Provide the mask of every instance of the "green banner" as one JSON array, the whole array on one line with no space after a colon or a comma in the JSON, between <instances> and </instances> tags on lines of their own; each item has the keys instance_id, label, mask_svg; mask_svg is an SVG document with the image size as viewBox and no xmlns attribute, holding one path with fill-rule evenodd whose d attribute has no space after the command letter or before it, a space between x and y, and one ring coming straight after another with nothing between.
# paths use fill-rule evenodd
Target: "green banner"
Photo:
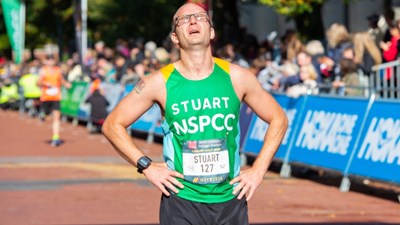
<instances>
[{"instance_id":1,"label":"green banner","mask_svg":"<svg viewBox=\"0 0 400 225\"><path fill-rule=\"evenodd\" d=\"M73 82L71 87L69 89L63 88L62 91L62 99L60 105L61 110L62 114L68 115L69 116L76 117L78 116L79 108L80 105L85 99L89 90L89 83L83 82Z\"/></svg>"},{"instance_id":2,"label":"green banner","mask_svg":"<svg viewBox=\"0 0 400 225\"><path fill-rule=\"evenodd\" d=\"M5 22L9 39L10 39L11 45L15 55L15 62L18 64L22 62L23 57L25 33L25 4L23 0L1 0Z\"/></svg>"}]
</instances>

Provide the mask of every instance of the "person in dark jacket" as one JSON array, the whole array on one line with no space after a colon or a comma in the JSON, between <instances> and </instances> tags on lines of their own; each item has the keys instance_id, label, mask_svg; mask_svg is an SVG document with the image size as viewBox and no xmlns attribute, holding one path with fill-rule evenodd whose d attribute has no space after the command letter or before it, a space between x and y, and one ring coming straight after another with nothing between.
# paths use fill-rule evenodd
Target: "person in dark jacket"
<instances>
[{"instance_id":1,"label":"person in dark jacket","mask_svg":"<svg viewBox=\"0 0 400 225\"><path fill-rule=\"evenodd\" d=\"M93 126L91 130L91 133L96 133L100 132L103 123L108 114L107 109L107 105L108 107L109 103L103 94L102 94L100 89L95 89L91 95L86 99L86 103L88 103L91 105L90 118L91 121Z\"/></svg>"}]
</instances>

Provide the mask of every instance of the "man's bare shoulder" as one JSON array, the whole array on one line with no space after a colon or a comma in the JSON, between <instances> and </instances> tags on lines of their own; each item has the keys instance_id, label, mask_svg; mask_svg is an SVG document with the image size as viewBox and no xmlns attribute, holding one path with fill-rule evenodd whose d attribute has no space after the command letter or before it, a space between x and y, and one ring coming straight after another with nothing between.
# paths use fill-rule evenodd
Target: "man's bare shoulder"
<instances>
[{"instance_id":1,"label":"man's bare shoulder","mask_svg":"<svg viewBox=\"0 0 400 225\"><path fill-rule=\"evenodd\" d=\"M161 103L164 101L165 97L166 90L165 85L165 79L163 75L160 71L155 71L141 79L135 86L132 92L135 96L140 96L141 99L148 99L155 102L159 102Z\"/></svg>"},{"instance_id":2,"label":"man's bare shoulder","mask_svg":"<svg viewBox=\"0 0 400 225\"><path fill-rule=\"evenodd\" d=\"M247 83L252 83L256 81L256 75L251 72L251 71L244 67L231 63L230 66L230 70L231 78L235 86L235 84L244 85Z\"/></svg>"},{"instance_id":3,"label":"man's bare shoulder","mask_svg":"<svg viewBox=\"0 0 400 225\"><path fill-rule=\"evenodd\" d=\"M236 64L230 63L230 72L232 76L236 78L243 79L249 78L250 74L251 75L254 75L250 77L251 78L255 76L255 75L252 74L247 68L240 66Z\"/></svg>"},{"instance_id":4,"label":"man's bare shoulder","mask_svg":"<svg viewBox=\"0 0 400 225\"><path fill-rule=\"evenodd\" d=\"M156 71L142 78L135 86L135 90L139 88L148 88L152 90L156 90L165 86L165 83L164 78L161 72L160 71Z\"/></svg>"},{"instance_id":5,"label":"man's bare shoulder","mask_svg":"<svg viewBox=\"0 0 400 225\"><path fill-rule=\"evenodd\" d=\"M256 78L256 75L251 72L248 69L238 65L230 63L230 71L232 83L237 94L239 98L240 99L246 95L249 91L259 90L261 87L259 83Z\"/></svg>"}]
</instances>

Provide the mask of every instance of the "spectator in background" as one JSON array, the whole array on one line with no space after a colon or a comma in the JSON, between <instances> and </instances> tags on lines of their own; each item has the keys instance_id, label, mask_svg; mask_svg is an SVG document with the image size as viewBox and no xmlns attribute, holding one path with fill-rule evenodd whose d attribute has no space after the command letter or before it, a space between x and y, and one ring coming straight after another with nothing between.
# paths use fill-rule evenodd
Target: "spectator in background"
<instances>
[{"instance_id":1,"label":"spectator in background","mask_svg":"<svg viewBox=\"0 0 400 225\"><path fill-rule=\"evenodd\" d=\"M24 70L23 76L19 79L18 83L22 90L22 94L24 98L24 102L22 104L23 108L23 112L27 110L30 116L34 116L39 112L40 102L41 90L39 86L37 85L39 78L38 74L35 74L35 71L29 67L26 67Z\"/></svg>"},{"instance_id":2,"label":"spectator in background","mask_svg":"<svg viewBox=\"0 0 400 225\"><path fill-rule=\"evenodd\" d=\"M282 91L286 91L286 89L294 85L302 83L302 79L300 75L300 69L298 69L297 73L293 75L289 76L283 76L278 80L274 83L274 90L278 89ZM297 54L296 59L297 64L294 65L298 68L300 68L306 65L312 65L312 59L310 55L306 52L302 51Z\"/></svg>"},{"instance_id":3,"label":"spectator in background","mask_svg":"<svg viewBox=\"0 0 400 225\"><path fill-rule=\"evenodd\" d=\"M395 13L393 9L391 8L386 8L384 11L383 15L385 20L385 24L383 28L384 35L382 41L386 43L391 41L392 36L390 32L390 28L393 24L394 26L395 18Z\"/></svg>"},{"instance_id":4,"label":"spectator in background","mask_svg":"<svg viewBox=\"0 0 400 225\"><path fill-rule=\"evenodd\" d=\"M304 45L298 37L297 34L294 34L290 40L288 42L286 58L287 61L294 63L296 62L296 58L299 53L305 50L305 46Z\"/></svg>"},{"instance_id":5,"label":"spectator in background","mask_svg":"<svg viewBox=\"0 0 400 225\"><path fill-rule=\"evenodd\" d=\"M96 64L95 69L100 76L103 78L100 78L106 82L113 83L116 81L115 70L115 69L111 63L105 58L99 58L97 61L97 66Z\"/></svg>"},{"instance_id":6,"label":"spectator in background","mask_svg":"<svg viewBox=\"0 0 400 225\"><path fill-rule=\"evenodd\" d=\"M127 68L126 73L121 79L121 84L125 86L125 85L129 84L136 85L137 82L145 76L145 68L143 64L141 63L134 64L132 63L130 64L129 64Z\"/></svg>"},{"instance_id":7,"label":"spectator in background","mask_svg":"<svg viewBox=\"0 0 400 225\"><path fill-rule=\"evenodd\" d=\"M343 57L343 53L345 49L350 48L352 45L351 38L350 40L350 35L347 29L344 25L336 23L335 23L330 26L326 32L326 37L328 42L327 55L327 56L333 60L334 64L334 70L333 70L335 75L339 75L340 74L340 70L339 63Z\"/></svg>"},{"instance_id":8,"label":"spectator in background","mask_svg":"<svg viewBox=\"0 0 400 225\"><path fill-rule=\"evenodd\" d=\"M353 60L349 59L342 59L340 63L341 71L341 79L339 80L334 81L332 84L333 87L338 89L338 95L355 96L362 96L363 94L363 90L361 87L361 85L357 71L357 66L355 62Z\"/></svg>"},{"instance_id":9,"label":"spectator in background","mask_svg":"<svg viewBox=\"0 0 400 225\"><path fill-rule=\"evenodd\" d=\"M115 71L114 78L116 83L120 82L121 78L126 72L127 62L126 58L122 55L120 55L118 54L114 60L114 64L113 65Z\"/></svg>"},{"instance_id":10,"label":"spectator in background","mask_svg":"<svg viewBox=\"0 0 400 225\"><path fill-rule=\"evenodd\" d=\"M144 47L143 40L139 38L139 39L135 41L130 51L130 57L129 59L130 63L134 63L134 64L143 62L144 58L145 58Z\"/></svg>"},{"instance_id":11,"label":"spectator in background","mask_svg":"<svg viewBox=\"0 0 400 225\"><path fill-rule=\"evenodd\" d=\"M115 58L115 53L113 49L109 47L105 47L104 52L104 58L108 60L106 61L112 62Z\"/></svg>"},{"instance_id":12,"label":"spectator in background","mask_svg":"<svg viewBox=\"0 0 400 225\"><path fill-rule=\"evenodd\" d=\"M155 58L157 61L157 67L158 69L163 67L169 63L170 63L170 56L166 49L163 47L157 47L154 53Z\"/></svg>"},{"instance_id":13,"label":"spectator in background","mask_svg":"<svg viewBox=\"0 0 400 225\"><path fill-rule=\"evenodd\" d=\"M178 60L179 60L180 56L179 49L176 45L173 45L170 51L169 58L170 63L172 63Z\"/></svg>"},{"instance_id":14,"label":"spectator in background","mask_svg":"<svg viewBox=\"0 0 400 225\"><path fill-rule=\"evenodd\" d=\"M391 40L388 42L383 42L383 40L380 44L380 48L382 49L383 53L383 58L385 62L395 61L393 60L397 59L398 53L398 47L397 49L399 38L400 40L400 29L398 25L396 24L394 25L390 25L389 27L389 31L391 36Z\"/></svg>"},{"instance_id":15,"label":"spectator in background","mask_svg":"<svg viewBox=\"0 0 400 225\"><path fill-rule=\"evenodd\" d=\"M299 83L294 85L287 88L286 93L288 96L296 98L300 96L308 93L317 94L318 92L317 83L316 78L317 80L317 73L314 66L310 63L308 64L302 65L300 68L299 77L300 81Z\"/></svg>"},{"instance_id":16,"label":"spectator in background","mask_svg":"<svg viewBox=\"0 0 400 225\"><path fill-rule=\"evenodd\" d=\"M109 103L105 97L101 88L100 87L100 82L96 81L98 82L93 82L92 89L93 91L91 95L87 98L85 102L89 104L90 104L91 108L90 113L90 119L92 123L92 127L90 131L92 133L99 133L104 122L108 114L107 109L109 105Z\"/></svg>"},{"instance_id":17,"label":"spectator in background","mask_svg":"<svg viewBox=\"0 0 400 225\"><path fill-rule=\"evenodd\" d=\"M66 75L69 82L77 81L81 81L83 80L88 81L87 79L85 80L82 68L79 62L79 56L77 53L73 53L73 57L70 59L68 59L66 63L69 67L70 68Z\"/></svg>"},{"instance_id":18,"label":"spectator in background","mask_svg":"<svg viewBox=\"0 0 400 225\"><path fill-rule=\"evenodd\" d=\"M298 38L296 33L292 33L287 37L286 42L287 44L286 49L286 53L282 59L282 64L280 67L280 69L285 76L288 77L294 76L299 73L299 67L303 64L307 63L307 64L311 62L311 58L310 59L304 50L304 45ZM304 60L310 60L310 61L305 62Z\"/></svg>"},{"instance_id":19,"label":"spectator in background","mask_svg":"<svg viewBox=\"0 0 400 225\"><path fill-rule=\"evenodd\" d=\"M157 48L157 44L153 41L150 41L146 42L144 46L144 50L145 58L149 59L152 62L155 57L155 51Z\"/></svg>"},{"instance_id":20,"label":"spectator in background","mask_svg":"<svg viewBox=\"0 0 400 225\"><path fill-rule=\"evenodd\" d=\"M348 47L343 50L342 55L342 59L349 59L354 60L354 49L352 45Z\"/></svg>"},{"instance_id":21,"label":"spectator in background","mask_svg":"<svg viewBox=\"0 0 400 225\"><path fill-rule=\"evenodd\" d=\"M97 58L101 58L105 57L105 45L104 41L100 41L96 42L94 47L95 47L96 56Z\"/></svg>"},{"instance_id":22,"label":"spectator in background","mask_svg":"<svg viewBox=\"0 0 400 225\"><path fill-rule=\"evenodd\" d=\"M258 80L261 84L265 90L269 91L273 90L273 86L276 81L277 83L282 76L283 76L281 72L279 70L279 66L276 62L272 60L272 53L267 51L264 55L264 59L265 63L264 67L260 69L259 73L257 77Z\"/></svg>"},{"instance_id":23,"label":"spectator in background","mask_svg":"<svg viewBox=\"0 0 400 225\"><path fill-rule=\"evenodd\" d=\"M130 53L128 46L128 42L122 39L117 39L116 44L116 45L115 49L118 55L122 55L124 58L128 58Z\"/></svg>"},{"instance_id":24,"label":"spectator in background","mask_svg":"<svg viewBox=\"0 0 400 225\"><path fill-rule=\"evenodd\" d=\"M84 69L85 72L88 72L89 68L95 63L96 59L96 53L94 49L88 48L87 51L85 58L83 59Z\"/></svg>"},{"instance_id":25,"label":"spectator in background","mask_svg":"<svg viewBox=\"0 0 400 225\"><path fill-rule=\"evenodd\" d=\"M320 84L330 84L332 72L333 64L333 60L326 56L324 47L323 46L320 40L312 40L306 43L305 50L311 57L311 61L314 66L317 73L317 83Z\"/></svg>"},{"instance_id":26,"label":"spectator in background","mask_svg":"<svg viewBox=\"0 0 400 225\"><path fill-rule=\"evenodd\" d=\"M382 56L378 47L375 43L374 39L373 38L369 33L365 32L358 32L353 35L354 52L354 62L361 68L363 73L367 76L369 76L372 71L372 66L377 65L382 63Z\"/></svg>"},{"instance_id":27,"label":"spectator in background","mask_svg":"<svg viewBox=\"0 0 400 225\"><path fill-rule=\"evenodd\" d=\"M19 96L18 89L18 85L11 80L11 78L5 78L2 83L0 87L0 106L3 110L12 109L18 109L20 97Z\"/></svg>"},{"instance_id":28,"label":"spectator in background","mask_svg":"<svg viewBox=\"0 0 400 225\"><path fill-rule=\"evenodd\" d=\"M281 39L279 42L280 46L281 62L278 63L280 63L288 59L287 54L287 49L292 39L297 38L296 35L297 37L296 31L292 29L287 29L285 33L280 39Z\"/></svg>"},{"instance_id":29,"label":"spectator in background","mask_svg":"<svg viewBox=\"0 0 400 225\"><path fill-rule=\"evenodd\" d=\"M369 27L367 31L367 32L372 38L376 45L377 46L379 46L379 43L383 40L384 34L384 33L378 25L379 19L379 15L375 14L373 14L369 16L368 15L367 19L369 22Z\"/></svg>"},{"instance_id":30,"label":"spectator in background","mask_svg":"<svg viewBox=\"0 0 400 225\"><path fill-rule=\"evenodd\" d=\"M249 68L250 66L246 59L238 52L236 50L233 44L231 43L229 43L225 45L220 53L220 57L232 63L242 66L246 68Z\"/></svg>"},{"instance_id":31,"label":"spectator in background","mask_svg":"<svg viewBox=\"0 0 400 225\"><path fill-rule=\"evenodd\" d=\"M263 58L261 57L255 57L257 58L253 59L249 68L249 71L257 77L258 77L259 73L262 68L264 68L265 63Z\"/></svg>"}]
</instances>

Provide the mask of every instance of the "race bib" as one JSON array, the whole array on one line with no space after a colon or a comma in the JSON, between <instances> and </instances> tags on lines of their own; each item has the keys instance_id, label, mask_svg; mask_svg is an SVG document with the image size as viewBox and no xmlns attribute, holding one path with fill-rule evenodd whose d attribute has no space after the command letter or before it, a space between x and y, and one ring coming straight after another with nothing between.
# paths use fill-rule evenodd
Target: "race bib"
<instances>
[{"instance_id":1,"label":"race bib","mask_svg":"<svg viewBox=\"0 0 400 225\"><path fill-rule=\"evenodd\" d=\"M226 146L226 139L214 139L210 140L187 141L183 143L183 172L185 180L189 181L193 183L204 184L211 184L220 183L226 180L229 174L229 157L228 150Z\"/></svg>"},{"instance_id":2,"label":"race bib","mask_svg":"<svg viewBox=\"0 0 400 225\"><path fill-rule=\"evenodd\" d=\"M50 96L56 96L59 92L60 91L59 88L55 87L51 87L47 89L46 89L45 93Z\"/></svg>"}]
</instances>

